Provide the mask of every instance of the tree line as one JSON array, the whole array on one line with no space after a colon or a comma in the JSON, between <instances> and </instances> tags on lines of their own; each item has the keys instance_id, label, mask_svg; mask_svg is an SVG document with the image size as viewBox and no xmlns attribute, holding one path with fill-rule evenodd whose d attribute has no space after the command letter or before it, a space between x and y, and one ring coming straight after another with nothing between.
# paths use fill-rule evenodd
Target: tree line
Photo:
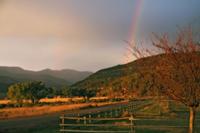
<instances>
[{"instance_id":1,"label":"tree line","mask_svg":"<svg viewBox=\"0 0 200 133\"><path fill-rule=\"evenodd\" d=\"M38 81L27 81L29 82L24 82L16 83L8 87L7 96L8 99L15 102L18 106L22 106L25 100L26 101L31 101L32 104L36 104L40 102L38 101L43 98L52 98L57 96L66 97L71 97L78 96L83 97L87 99L90 97L95 96L95 93L91 90L77 88L73 88L68 86L63 87L59 89L54 87L47 87L44 82Z\"/></svg>"}]
</instances>

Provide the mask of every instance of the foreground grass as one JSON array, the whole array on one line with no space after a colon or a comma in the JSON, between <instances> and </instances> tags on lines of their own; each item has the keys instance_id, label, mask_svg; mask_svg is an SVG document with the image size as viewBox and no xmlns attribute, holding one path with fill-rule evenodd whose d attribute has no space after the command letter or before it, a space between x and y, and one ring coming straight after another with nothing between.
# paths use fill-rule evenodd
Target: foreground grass
<instances>
[{"instance_id":1,"label":"foreground grass","mask_svg":"<svg viewBox=\"0 0 200 133\"><path fill-rule=\"evenodd\" d=\"M17 118L4 120L0 120L0 133L55 133L59 132L59 126L60 122L59 118L62 112L56 112L58 113L48 114L44 114L41 116L27 117L21 118ZM105 103L95 103L94 106L99 106L101 107L99 108L104 108L100 106L108 107L106 106L114 106L115 106L116 102L112 102L112 103L107 102ZM88 109L80 110L80 111L86 114L87 113L90 111L94 111L97 109L95 108L90 108L92 109ZM65 113L71 114L75 113L75 110L69 110ZM76 112L78 111L77 109Z\"/></svg>"},{"instance_id":2,"label":"foreground grass","mask_svg":"<svg viewBox=\"0 0 200 133\"><path fill-rule=\"evenodd\" d=\"M169 113L168 110L165 106L164 108L165 103L158 104L157 102L151 101L147 100L149 101L138 101L134 102L134 113L137 114L134 123L136 126L136 132L134 133L187 133L188 129L189 116L189 112L187 108L186 108L180 104L176 103L172 103L169 105L170 109ZM84 127L69 126L71 127L67 127L67 129L73 129L77 130L78 129L82 130L86 130L115 131L125 131L129 132L131 128L127 127L123 128L124 127L114 127L116 126L110 127L90 127L82 126ZM95 121L97 120L93 121L93 124L114 124L119 123L124 124L128 124L131 122L128 120L115 120L109 121L105 120ZM200 121L200 112L197 112L196 121L196 132L194 133L200 133L200 125L199 127ZM100 117L104 117L104 115L108 116L109 112L105 113L106 112L103 112L99 114L102 116ZM76 123L76 121L67 121L68 124ZM163 114L160 116L158 112L160 111L161 110ZM98 113L97 115L93 115L97 117L98 117ZM114 110L112 114L116 112ZM123 115L126 114L125 112ZM161 108L160 107L162 104Z\"/></svg>"},{"instance_id":3,"label":"foreground grass","mask_svg":"<svg viewBox=\"0 0 200 133\"><path fill-rule=\"evenodd\" d=\"M41 116L25 118L21 118L6 120L1 120L0 123L0 133L58 133L59 131L59 119L60 113L53 113L55 114L50 114ZM189 114L187 109L175 104L171 104L171 109L172 107L173 113L177 113L176 117L160 120L157 119L153 120L146 120L140 119L142 120L135 121L136 126L138 126L135 133L187 133L188 128L186 127L173 127L176 126L187 126L188 124L188 120ZM151 104L149 101L145 102L140 102L139 100L138 109L136 112L142 112L142 111L148 115L148 113L152 114L153 113L157 111L155 111L158 107L153 104L148 107L142 105L146 105L146 103ZM116 129L112 127L108 129L99 127L101 128L98 130L117 130L119 131L124 130L128 130L120 128ZM196 127L196 133L200 133L200 127ZM200 120L198 119L196 121L196 126L200 125ZM101 123L105 124L107 122L105 121L99 121L96 123ZM90 130L91 130L91 128L83 127L83 129ZM197 118L199 118L200 118L200 113L197 113ZM177 116L181 118L183 119L176 119ZM144 127L146 126L150 126L153 125L153 127ZM80 129L80 127L76 127L75 129ZM145 108L139 108L143 106ZM67 122L71 123L71 120ZM149 109L149 112L146 110ZM87 109L85 109L86 111L87 113ZM139 126L144 126L142 127Z\"/></svg>"}]
</instances>

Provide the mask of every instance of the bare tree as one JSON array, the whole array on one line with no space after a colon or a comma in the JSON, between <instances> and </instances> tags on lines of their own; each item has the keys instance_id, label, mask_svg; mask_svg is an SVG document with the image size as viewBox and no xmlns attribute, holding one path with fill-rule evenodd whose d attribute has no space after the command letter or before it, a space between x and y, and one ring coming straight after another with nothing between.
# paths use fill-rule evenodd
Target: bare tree
<instances>
[{"instance_id":1,"label":"bare tree","mask_svg":"<svg viewBox=\"0 0 200 133\"><path fill-rule=\"evenodd\" d=\"M153 49L147 48L143 48L130 44L130 50L136 58L143 58L147 56L152 56L156 54L160 57L156 63L155 61L155 67L150 73L154 75L153 86L159 88L159 92L173 100L180 102L189 107L190 112L189 125L189 133L194 133L195 118L195 114L196 110L199 105L200 101L200 47L199 43L195 39L193 34L191 28L187 29L178 31L175 41L170 41L167 35L159 36L155 34L153 36L152 42ZM147 75L143 75L144 77Z\"/></svg>"}]
</instances>

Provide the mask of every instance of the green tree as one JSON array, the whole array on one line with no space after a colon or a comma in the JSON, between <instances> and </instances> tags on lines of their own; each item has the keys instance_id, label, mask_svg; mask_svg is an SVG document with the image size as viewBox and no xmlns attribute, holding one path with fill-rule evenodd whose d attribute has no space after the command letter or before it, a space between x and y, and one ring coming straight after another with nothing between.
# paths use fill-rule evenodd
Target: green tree
<instances>
[{"instance_id":1,"label":"green tree","mask_svg":"<svg viewBox=\"0 0 200 133\"><path fill-rule=\"evenodd\" d=\"M31 101L33 104L38 103L40 99L45 97L48 96L49 92L51 92L50 89L45 86L45 84L40 81L30 81L32 82L27 82L19 83L12 85L8 88L8 92L7 94L8 98L15 101L19 104L21 105L23 102L23 100L31 100Z\"/></svg>"},{"instance_id":2,"label":"green tree","mask_svg":"<svg viewBox=\"0 0 200 133\"><path fill-rule=\"evenodd\" d=\"M18 84L11 85L8 89L7 96L10 100L15 101L17 106L22 106L24 98L25 100L26 98L25 90L26 88L24 83L16 83Z\"/></svg>"},{"instance_id":3,"label":"green tree","mask_svg":"<svg viewBox=\"0 0 200 133\"><path fill-rule=\"evenodd\" d=\"M71 91L72 96L79 96L84 97L85 101L86 101L90 100L88 99L94 96L96 96L96 91L94 89L88 88L77 88L73 87L72 86Z\"/></svg>"},{"instance_id":4,"label":"green tree","mask_svg":"<svg viewBox=\"0 0 200 133\"><path fill-rule=\"evenodd\" d=\"M32 82L28 82L27 85L28 83L26 90L26 98L30 100L31 100L31 101L33 104L38 103L41 98L43 98L47 97L50 91L50 89L46 87L44 83L40 81L34 81Z\"/></svg>"},{"instance_id":5,"label":"green tree","mask_svg":"<svg viewBox=\"0 0 200 133\"><path fill-rule=\"evenodd\" d=\"M73 90L67 86L66 86L62 88L61 91L61 96L66 97L72 97L73 95L73 91L72 93Z\"/></svg>"}]
</instances>

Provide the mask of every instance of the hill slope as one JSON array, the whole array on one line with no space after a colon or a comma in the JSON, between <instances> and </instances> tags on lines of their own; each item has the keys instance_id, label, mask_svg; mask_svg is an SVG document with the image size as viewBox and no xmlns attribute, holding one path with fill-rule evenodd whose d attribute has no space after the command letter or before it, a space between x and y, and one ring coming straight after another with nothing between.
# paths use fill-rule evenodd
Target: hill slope
<instances>
[{"instance_id":1,"label":"hill slope","mask_svg":"<svg viewBox=\"0 0 200 133\"><path fill-rule=\"evenodd\" d=\"M163 57L162 55L158 55L156 56L155 56L144 58L131 62L127 64L122 65L118 65L110 68L104 69L101 70L91 75L87 78L83 80L72 85L72 87L77 88L89 89L93 89L96 90L101 88L104 87L112 86L113 87L119 87L124 83L131 86L133 88L143 88L141 82L139 83L137 87L134 87L137 85L137 81L139 78L139 71L147 71L152 70L158 60Z\"/></svg>"},{"instance_id":2,"label":"hill slope","mask_svg":"<svg viewBox=\"0 0 200 133\"><path fill-rule=\"evenodd\" d=\"M116 93L123 95L127 89L128 89L132 90L127 93L134 93L133 95L141 96L154 94L154 90L152 90L152 84L151 79L153 79L153 77L151 73L155 68L158 62L166 58L166 55L162 54L159 55L157 55L139 59L134 61L127 64L115 66L113 67L101 70L93 74L87 78L77 83L72 85L72 87L85 89L90 91L91 90L97 91L101 90L101 94L106 95L110 95L112 93ZM200 56L199 52L193 54ZM177 56L184 56L181 54ZM122 90L124 89L122 88L128 88L126 89Z\"/></svg>"}]
</instances>

